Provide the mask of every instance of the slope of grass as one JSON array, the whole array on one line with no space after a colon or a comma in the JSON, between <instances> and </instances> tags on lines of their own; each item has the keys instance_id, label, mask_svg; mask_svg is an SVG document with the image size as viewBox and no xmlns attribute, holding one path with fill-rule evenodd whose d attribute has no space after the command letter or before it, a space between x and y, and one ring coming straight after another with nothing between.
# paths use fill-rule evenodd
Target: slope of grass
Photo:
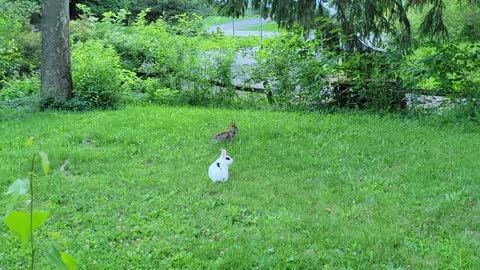
<instances>
[{"instance_id":1,"label":"slope of grass","mask_svg":"<svg viewBox=\"0 0 480 270\"><path fill-rule=\"evenodd\" d=\"M480 138L477 133L467 133L455 128L432 128L413 121L348 114L333 115L240 111L213 109L147 107L105 112L75 113L28 113L0 111L0 189L5 190L14 179L26 176L31 150L23 143L31 136L35 137L35 146L49 154L52 171L50 176L38 178L35 184L36 207L50 211L49 219L36 235L37 247L46 247L52 242L78 260L81 269L320 269L477 269L480 264L480 161L478 157ZM0 269L24 269L28 260L14 235L8 234L5 225L0 225ZM234 159L229 182L215 185L208 179L207 168L217 157L223 146ZM215 145L209 143L211 135L226 128L230 120L236 121L239 131L238 137L230 143ZM37 253L37 269L48 269L43 249ZM68 158L67 173L60 172L58 168Z\"/></svg>"},{"instance_id":2,"label":"slope of grass","mask_svg":"<svg viewBox=\"0 0 480 270\"><path fill-rule=\"evenodd\" d=\"M223 24L230 23L232 22L232 17L216 16L209 16L202 19L202 22L205 27L210 27ZM251 19L256 17L252 16L244 16L246 17L235 18L235 22Z\"/></svg>"},{"instance_id":3,"label":"slope of grass","mask_svg":"<svg viewBox=\"0 0 480 270\"><path fill-rule=\"evenodd\" d=\"M237 30L252 31L263 31L261 30L268 32L278 32L279 30L278 26L275 22L271 21L270 21L267 23L262 25L258 25L246 27L241 27Z\"/></svg>"}]
</instances>

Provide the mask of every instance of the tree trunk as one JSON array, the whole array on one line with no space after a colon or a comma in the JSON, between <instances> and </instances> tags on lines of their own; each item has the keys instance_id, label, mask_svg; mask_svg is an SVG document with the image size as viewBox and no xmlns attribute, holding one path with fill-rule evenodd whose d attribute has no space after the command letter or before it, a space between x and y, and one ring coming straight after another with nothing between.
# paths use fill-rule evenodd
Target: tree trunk
<instances>
[{"instance_id":1,"label":"tree trunk","mask_svg":"<svg viewBox=\"0 0 480 270\"><path fill-rule=\"evenodd\" d=\"M68 99L72 96L72 88L71 63L70 52L69 29L69 0L42 0L42 47L41 70L41 84L42 100L52 99L56 101L64 101Z\"/></svg>"}]
</instances>

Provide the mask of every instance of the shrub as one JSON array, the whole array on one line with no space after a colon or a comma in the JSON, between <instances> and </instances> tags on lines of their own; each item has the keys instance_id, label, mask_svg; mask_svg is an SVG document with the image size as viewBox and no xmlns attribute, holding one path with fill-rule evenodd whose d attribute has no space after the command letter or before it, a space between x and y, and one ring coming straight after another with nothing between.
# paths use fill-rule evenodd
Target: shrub
<instances>
[{"instance_id":1,"label":"shrub","mask_svg":"<svg viewBox=\"0 0 480 270\"><path fill-rule=\"evenodd\" d=\"M131 83L134 79L133 74L122 69L120 59L115 50L110 46L104 46L103 43L96 41L88 41L88 42L75 44L72 51L72 73L74 88L74 99L85 103L87 109L105 109L117 107L121 102L122 95L130 91Z\"/></svg>"},{"instance_id":2,"label":"shrub","mask_svg":"<svg viewBox=\"0 0 480 270\"><path fill-rule=\"evenodd\" d=\"M70 21L70 36L71 40L75 43L81 41L79 42L84 42L91 38L92 36L93 29L97 22L99 18L94 17L90 8L83 4L76 4L75 8L79 11L78 19Z\"/></svg>"},{"instance_id":3,"label":"shrub","mask_svg":"<svg viewBox=\"0 0 480 270\"><path fill-rule=\"evenodd\" d=\"M5 81L9 78L17 77L20 75L20 71L23 61L20 53L15 45L13 41L5 42L2 45L2 41L0 39L0 88L2 88Z\"/></svg>"},{"instance_id":4,"label":"shrub","mask_svg":"<svg viewBox=\"0 0 480 270\"><path fill-rule=\"evenodd\" d=\"M345 83L350 86L346 89L341 90L336 92L333 97L340 107L344 107L375 110L376 111L392 111L402 109L406 107L405 96L405 91L399 76L402 55L392 52L364 52L360 53L351 53L345 56L343 63L339 66L343 76L347 79Z\"/></svg>"},{"instance_id":5,"label":"shrub","mask_svg":"<svg viewBox=\"0 0 480 270\"><path fill-rule=\"evenodd\" d=\"M209 105L213 104L225 106L232 103L236 95L231 87L232 75L231 67L238 50L252 43L236 42L230 43L228 39L223 37L207 38L201 34L204 30L200 30L199 17L177 16L175 25L168 24L164 19L160 19L153 23L148 23L145 17L148 11L140 12L132 25L124 26L126 13L122 11L116 13L108 12L98 23L87 9L83 9L85 14L81 16L81 21L73 28L80 33L72 33L74 40L102 40L102 44L110 44L117 53L120 60L121 68L134 72L141 80L135 86L136 90L129 96L132 102L149 102L169 104ZM212 80L226 86L215 91L212 90ZM86 99L82 97L77 99L76 107L86 103ZM90 64L83 67L85 70L94 63L90 60ZM90 59L89 54L83 59ZM93 59L100 54L95 53Z\"/></svg>"},{"instance_id":6,"label":"shrub","mask_svg":"<svg viewBox=\"0 0 480 270\"><path fill-rule=\"evenodd\" d=\"M37 32L28 32L24 33L17 38L17 43L18 49L22 56L24 60L23 67L21 71L23 73L30 73L32 70L40 67L41 45L41 33Z\"/></svg>"},{"instance_id":7,"label":"shrub","mask_svg":"<svg viewBox=\"0 0 480 270\"><path fill-rule=\"evenodd\" d=\"M318 54L314 41L306 41L300 31L296 31L292 33L285 34L264 44L257 55L258 67L254 72L253 80L267 82L270 101L277 106L287 108L317 108L323 105L327 97L323 91L328 83L326 79L333 71L333 66L328 54Z\"/></svg>"},{"instance_id":8,"label":"shrub","mask_svg":"<svg viewBox=\"0 0 480 270\"><path fill-rule=\"evenodd\" d=\"M0 33L2 33L0 36L0 40L11 40L16 38L22 34L26 32L30 31L30 17L32 13L38 13L40 10L40 6L37 1L23 0L18 0L14 1L0 1Z\"/></svg>"},{"instance_id":9,"label":"shrub","mask_svg":"<svg viewBox=\"0 0 480 270\"><path fill-rule=\"evenodd\" d=\"M24 78L12 79L7 81L2 89L0 89L0 101L4 101L9 100L26 97L31 95L40 93L40 80L36 77L26 77Z\"/></svg>"},{"instance_id":10,"label":"shrub","mask_svg":"<svg viewBox=\"0 0 480 270\"><path fill-rule=\"evenodd\" d=\"M447 44L431 48L424 48L408 58L403 67L403 78L407 86L414 89L420 88L424 92L431 94L448 95L453 98L480 97L480 45L476 44L459 45L451 44Z\"/></svg>"},{"instance_id":11,"label":"shrub","mask_svg":"<svg viewBox=\"0 0 480 270\"><path fill-rule=\"evenodd\" d=\"M165 87L160 80L151 78L147 78L141 82L142 91L145 95L145 101L148 103L153 103L169 105L175 105L180 104L179 91L175 90Z\"/></svg>"},{"instance_id":12,"label":"shrub","mask_svg":"<svg viewBox=\"0 0 480 270\"><path fill-rule=\"evenodd\" d=\"M38 13L40 6L34 1L20 0L18 1L0 1L0 89L5 78L19 77L31 73L32 65L38 65L39 55L39 51L33 54L27 51L27 43L39 49L40 43L38 38L33 42L26 41L35 34L30 34L30 17L32 13ZM33 45L34 42L39 44Z\"/></svg>"},{"instance_id":13,"label":"shrub","mask_svg":"<svg viewBox=\"0 0 480 270\"><path fill-rule=\"evenodd\" d=\"M189 15L185 14L180 14L172 17L171 20L171 25L170 30L173 34L187 36L191 36L206 35L206 31L202 23L202 19L199 15L193 14Z\"/></svg>"}]
</instances>

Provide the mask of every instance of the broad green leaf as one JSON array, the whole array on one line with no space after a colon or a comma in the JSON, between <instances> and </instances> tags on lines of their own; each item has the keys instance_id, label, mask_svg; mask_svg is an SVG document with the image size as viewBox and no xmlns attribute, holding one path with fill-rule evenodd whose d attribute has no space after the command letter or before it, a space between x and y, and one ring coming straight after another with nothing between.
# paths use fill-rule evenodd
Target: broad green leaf
<instances>
[{"instance_id":1,"label":"broad green leaf","mask_svg":"<svg viewBox=\"0 0 480 270\"><path fill-rule=\"evenodd\" d=\"M29 179L18 179L12 183L9 187L5 195L17 197L17 198L22 195L27 194L29 190Z\"/></svg>"},{"instance_id":2,"label":"broad green leaf","mask_svg":"<svg viewBox=\"0 0 480 270\"><path fill-rule=\"evenodd\" d=\"M48 250L47 253L47 258L50 263L57 269L68 270L67 266L64 264L61 258L62 255L61 254L57 249L55 246L51 246Z\"/></svg>"},{"instance_id":3,"label":"broad green leaf","mask_svg":"<svg viewBox=\"0 0 480 270\"><path fill-rule=\"evenodd\" d=\"M62 252L61 255L62 262L64 263L68 270L76 270L77 268L77 263L75 259L70 255L66 253Z\"/></svg>"},{"instance_id":4,"label":"broad green leaf","mask_svg":"<svg viewBox=\"0 0 480 270\"><path fill-rule=\"evenodd\" d=\"M15 206L19 201L18 201L21 196L26 195L29 191L29 179L18 179L10 185L6 193L5 194L7 197L6 212L7 214L13 210Z\"/></svg>"},{"instance_id":5,"label":"broad green leaf","mask_svg":"<svg viewBox=\"0 0 480 270\"><path fill-rule=\"evenodd\" d=\"M22 247L26 247L27 243L30 238L30 214L26 212L22 211L11 211L5 219L5 223L9 229L18 235L22 243ZM44 224L48 216L48 212L44 211L33 211L32 227L32 231L36 229L40 226Z\"/></svg>"},{"instance_id":6,"label":"broad green leaf","mask_svg":"<svg viewBox=\"0 0 480 270\"><path fill-rule=\"evenodd\" d=\"M43 170L44 175L48 175L49 169L49 162L47 154L43 151L39 151L39 155L41 159L42 170Z\"/></svg>"},{"instance_id":7,"label":"broad green leaf","mask_svg":"<svg viewBox=\"0 0 480 270\"><path fill-rule=\"evenodd\" d=\"M67 270L76 270L77 268L77 263L75 259L67 253L61 252L61 254L55 246L51 246L47 252L47 259L48 259L50 263L54 265L56 269Z\"/></svg>"}]
</instances>

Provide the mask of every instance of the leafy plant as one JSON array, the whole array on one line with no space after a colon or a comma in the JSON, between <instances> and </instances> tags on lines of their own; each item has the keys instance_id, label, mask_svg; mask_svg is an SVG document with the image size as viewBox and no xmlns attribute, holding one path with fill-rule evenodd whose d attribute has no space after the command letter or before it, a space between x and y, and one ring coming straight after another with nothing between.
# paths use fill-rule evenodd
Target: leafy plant
<instances>
[{"instance_id":1,"label":"leafy plant","mask_svg":"<svg viewBox=\"0 0 480 270\"><path fill-rule=\"evenodd\" d=\"M424 50L424 54L414 55L410 57L404 66L404 82L411 88L417 89L426 86L430 93L444 95L448 95L454 98L459 98L476 97L480 96L480 80L478 76L480 73L480 45L476 44L457 45L453 44L446 44L437 46L429 50Z\"/></svg>"},{"instance_id":2,"label":"leafy plant","mask_svg":"<svg viewBox=\"0 0 480 270\"><path fill-rule=\"evenodd\" d=\"M0 42L2 41L15 39L19 36L30 31L31 24L30 23L32 13L38 13L40 10L40 6L37 1L25 0L18 0L14 1L8 0L2 0L0 3L0 33L3 33L0 37Z\"/></svg>"},{"instance_id":3,"label":"leafy plant","mask_svg":"<svg viewBox=\"0 0 480 270\"><path fill-rule=\"evenodd\" d=\"M333 72L334 68L328 53L318 54L315 41L306 41L303 36L301 29L297 28L293 33L284 33L279 37L266 42L257 55L258 67L254 72L253 80L258 81L264 81L269 92L270 101L277 106L288 108L317 108L323 106L324 102L327 99L324 90L327 85L326 77Z\"/></svg>"},{"instance_id":4,"label":"leafy plant","mask_svg":"<svg viewBox=\"0 0 480 270\"><path fill-rule=\"evenodd\" d=\"M4 41L0 40L0 88L2 88L5 81L16 76L20 76L20 71L23 61L20 53L14 41Z\"/></svg>"},{"instance_id":5,"label":"leafy plant","mask_svg":"<svg viewBox=\"0 0 480 270\"><path fill-rule=\"evenodd\" d=\"M180 14L174 16L170 19L171 23L170 31L174 34L178 35L189 36L194 36L205 35L206 33L205 29L202 23L202 17L196 14Z\"/></svg>"},{"instance_id":6,"label":"leafy plant","mask_svg":"<svg viewBox=\"0 0 480 270\"><path fill-rule=\"evenodd\" d=\"M30 269L34 270L35 254L36 248L34 238L34 231L43 225L47 219L48 215L47 211L34 210L34 185L35 167L36 159L39 158L41 162L41 167L44 175L48 175L50 166L47 154L41 150L32 155L29 177L25 179L18 179L11 184L5 194L7 197L7 201L5 221L6 226L16 235L20 238L22 248L25 249L30 242ZM49 260L53 262L57 269L62 269L71 270L76 269L76 262L69 254L58 252L53 246L48 253ZM27 140L27 145L33 145L33 138Z\"/></svg>"},{"instance_id":7,"label":"leafy plant","mask_svg":"<svg viewBox=\"0 0 480 270\"><path fill-rule=\"evenodd\" d=\"M88 41L85 43L78 43L74 46L72 56L72 74L74 86L74 98L85 103L87 109L105 109L114 108L120 105L122 95L131 90L131 81L133 80L134 74L123 69L121 65L120 59L116 52L112 47L97 41Z\"/></svg>"},{"instance_id":8,"label":"leafy plant","mask_svg":"<svg viewBox=\"0 0 480 270\"><path fill-rule=\"evenodd\" d=\"M11 79L6 81L4 87L0 91L0 101L10 100L24 97L29 96L40 93L40 80L36 77L24 77L26 78Z\"/></svg>"},{"instance_id":9,"label":"leafy plant","mask_svg":"<svg viewBox=\"0 0 480 270\"><path fill-rule=\"evenodd\" d=\"M28 74L32 71L40 67L41 43L41 33L37 32L27 32L29 33L24 33L19 36L16 40L19 52L21 53L24 62L20 71L20 72L24 74Z\"/></svg>"},{"instance_id":10,"label":"leafy plant","mask_svg":"<svg viewBox=\"0 0 480 270\"><path fill-rule=\"evenodd\" d=\"M369 109L377 111L395 111L406 107L405 102L405 90L399 77L402 55L395 52L387 51L389 52L362 52L346 54L343 63L339 66L340 74L345 77L345 81L340 80L340 82L346 85L346 89L338 89L333 98L335 99L340 107L344 107L364 109Z\"/></svg>"}]
</instances>

